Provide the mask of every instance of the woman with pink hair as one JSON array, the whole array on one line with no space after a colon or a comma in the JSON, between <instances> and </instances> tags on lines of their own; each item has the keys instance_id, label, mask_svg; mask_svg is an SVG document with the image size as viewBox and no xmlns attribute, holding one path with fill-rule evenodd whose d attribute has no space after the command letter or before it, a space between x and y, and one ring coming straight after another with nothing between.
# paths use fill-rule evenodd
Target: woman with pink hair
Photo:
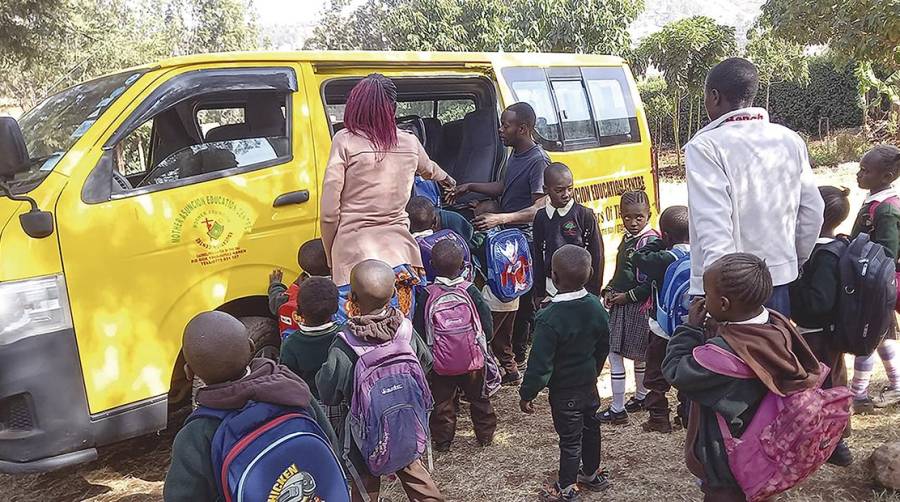
<instances>
[{"instance_id":1,"label":"woman with pink hair","mask_svg":"<svg viewBox=\"0 0 900 502\"><path fill-rule=\"evenodd\" d=\"M335 134L324 178L321 200L321 234L335 283L340 287L342 299L346 300L350 272L353 266L366 259L381 260L394 268L398 276L398 301L400 309L408 314L411 304L411 286L418 282L418 277L423 265L418 245L409 231L409 221L405 209L410 197L415 175L437 181L445 188L454 188L456 181L429 158L418 138L397 128L395 120L397 91L392 81L380 74L370 74L353 87L347 101L344 116L344 129ZM352 306L342 301L342 314L354 314Z\"/></svg>"}]
</instances>

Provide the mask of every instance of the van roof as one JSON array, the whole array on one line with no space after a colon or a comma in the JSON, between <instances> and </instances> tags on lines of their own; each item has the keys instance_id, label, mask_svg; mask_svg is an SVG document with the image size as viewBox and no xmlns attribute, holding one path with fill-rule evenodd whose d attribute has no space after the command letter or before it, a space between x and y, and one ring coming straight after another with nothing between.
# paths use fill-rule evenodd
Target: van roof
<instances>
[{"instance_id":1,"label":"van roof","mask_svg":"<svg viewBox=\"0 0 900 502\"><path fill-rule=\"evenodd\" d=\"M623 59L616 56L585 54L543 53L485 53L463 52L411 52L389 51L309 51L275 52L233 52L200 54L176 57L163 60L157 64L161 67L173 67L191 64L266 61L276 62L295 61L336 64L369 64L376 65L384 63L392 64L460 64L475 63L524 66L575 66L580 65L619 66L625 63Z\"/></svg>"}]
</instances>

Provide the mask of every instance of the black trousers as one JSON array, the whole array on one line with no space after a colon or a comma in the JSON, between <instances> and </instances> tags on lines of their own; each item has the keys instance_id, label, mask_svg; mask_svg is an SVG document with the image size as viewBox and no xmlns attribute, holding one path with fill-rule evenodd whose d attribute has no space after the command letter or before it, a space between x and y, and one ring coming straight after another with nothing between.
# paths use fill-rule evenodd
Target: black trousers
<instances>
[{"instance_id":1,"label":"black trousers","mask_svg":"<svg viewBox=\"0 0 900 502\"><path fill-rule=\"evenodd\" d=\"M551 392L549 399L554 427L559 437L560 458L559 463L559 484L562 489L576 483L579 469L584 473L590 475L599 470L601 454L601 441L600 422L595 418L599 405L599 398L595 384L579 389Z\"/></svg>"},{"instance_id":2,"label":"black trousers","mask_svg":"<svg viewBox=\"0 0 900 502\"><path fill-rule=\"evenodd\" d=\"M531 345L533 325L535 313L533 301L534 293L533 288L520 298L519 308L517 312L513 329L512 340L512 344L516 362L523 362L526 360L528 351ZM531 251L531 255L534 256L535 251L533 242L529 242L529 246Z\"/></svg>"}]
</instances>

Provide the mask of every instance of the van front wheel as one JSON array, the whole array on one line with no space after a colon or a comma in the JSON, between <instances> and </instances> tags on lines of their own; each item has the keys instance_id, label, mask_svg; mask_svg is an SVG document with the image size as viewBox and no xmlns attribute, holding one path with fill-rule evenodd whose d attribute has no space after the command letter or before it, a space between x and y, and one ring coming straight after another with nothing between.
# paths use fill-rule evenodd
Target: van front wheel
<instances>
[{"instance_id":1,"label":"van front wheel","mask_svg":"<svg viewBox=\"0 0 900 502\"><path fill-rule=\"evenodd\" d=\"M277 323L274 319L258 316L239 317L239 320L247 327L249 338L253 341L255 348L255 352L254 357L261 357L271 359L277 361L280 353L281 340Z\"/></svg>"}]
</instances>

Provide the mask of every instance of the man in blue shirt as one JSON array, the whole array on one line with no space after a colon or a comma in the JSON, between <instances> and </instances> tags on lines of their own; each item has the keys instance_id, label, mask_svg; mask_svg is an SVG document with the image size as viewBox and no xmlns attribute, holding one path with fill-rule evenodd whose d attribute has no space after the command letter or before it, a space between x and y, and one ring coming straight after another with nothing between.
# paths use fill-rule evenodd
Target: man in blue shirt
<instances>
[{"instance_id":1,"label":"man in blue shirt","mask_svg":"<svg viewBox=\"0 0 900 502\"><path fill-rule=\"evenodd\" d=\"M499 226L518 228L532 241L532 226L536 213L546 205L546 197L543 190L543 174L551 159L534 140L536 117L534 110L528 103L520 102L508 107L501 116L499 134L504 145L513 149L507 163L504 180L487 183L468 183L457 186L454 193L455 197L472 192L500 199L500 209L499 213L486 213L476 217L473 223L476 230L486 231ZM524 367L530 342L530 335L534 312L531 292L521 297L512 337L513 350L520 367Z\"/></svg>"}]
</instances>

